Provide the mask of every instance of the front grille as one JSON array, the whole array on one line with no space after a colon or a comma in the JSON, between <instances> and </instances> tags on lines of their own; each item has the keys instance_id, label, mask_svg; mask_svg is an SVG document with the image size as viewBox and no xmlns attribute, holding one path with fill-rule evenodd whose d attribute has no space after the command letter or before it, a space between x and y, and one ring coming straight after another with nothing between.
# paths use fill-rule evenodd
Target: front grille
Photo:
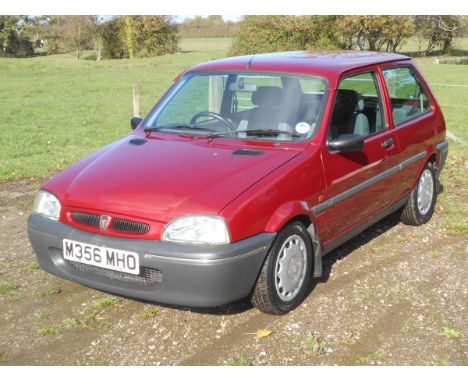
<instances>
[{"instance_id":1,"label":"front grille","mask_svg":"<svg viewBox=\"0 0 468 382\"><path fill-rule=\"evenodd\" d=\"M99 227L99 223L100 217L99 215L85 213L77 212L73 212L72 215L74 220L84 224Z\"/></svg>"},{"instance_id":2,"label":"front grille","mask_svg":"<svg viewBox=\"0 0 468 382\"><path fill-rule=\"evenodd\" d=\"M67 260L64 261L79 271L95 274L99 276L105 277L124 282L145 286L157 285L161 283L163 278L163 273L159 270L150 268L142 267L140 269L140 275L135 275L113 270L98 267L90 265Z\"/></svg>"},{"instance_id":3,"label":"front grille","mask_svg":"<svg viewBox=\"0 0 468 382\"><path fill-rule=\"evenodd\" d=\"M112 218L111 230L114 230L122 232L136 233L143 234L149 232L151 228L149 224L124 219L116 218ZM87 213L77 212L73 212L72 216L74 220L83 224L90 225L90 226L99 227L100 215Z\"/></svg>"},{"instance_id":4,"label":"front grille","mask_svg":"<svg viewBox=\"0 0 468 382\"><path fill-rule=\"evenodd\" d=\"M150 226L149 224L132 221L117 218L112 220L112 229L115 230L126 232L142 233L146 233L150 230Z\"/></svg>"}]
</instances>

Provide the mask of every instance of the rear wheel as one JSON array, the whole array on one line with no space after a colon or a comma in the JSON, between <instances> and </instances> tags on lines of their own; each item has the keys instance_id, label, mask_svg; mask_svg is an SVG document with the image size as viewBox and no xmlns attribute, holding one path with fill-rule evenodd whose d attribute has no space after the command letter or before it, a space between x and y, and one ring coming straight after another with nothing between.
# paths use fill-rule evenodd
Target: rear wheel
<instances>
[{"instance_id":1,"label":"rear wheel","mask_svg":"<svg viewBox=\"0 0 468 382\"><path fill-rule=\"evenodd\" d=\"M427 163L420 176L417 183L411 193L408 201L401 215L401 219L405 224L418 226L428 222L432 216L434 211L437 197L436 186L437 188L436 173L432 163Z\"/></svg>"},{"instance_id":2,"label":"rear wheel","mask_svg":"<svg viewBox=\"0 0 468 382\"><path fill-rule=\"evenodd\" d=\"M311 278L312 262L312 243L305 227L301 222L292 222L279 232L267 256L251 298L252 304L260 310L266 313L278 315L284 314L290 311L300 304L304 298Z\"/></svg>"}]
</instances>

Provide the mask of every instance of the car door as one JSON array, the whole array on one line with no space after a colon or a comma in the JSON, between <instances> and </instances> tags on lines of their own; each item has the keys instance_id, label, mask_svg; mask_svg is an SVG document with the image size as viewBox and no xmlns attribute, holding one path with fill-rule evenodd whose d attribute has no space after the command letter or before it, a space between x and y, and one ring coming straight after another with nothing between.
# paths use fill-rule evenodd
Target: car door
<instances>
[{"instance_id":1,"label":"car door","mask_svg":"<svg viewBox=\"0 0 468 382\"><path fill-rule=\"evenodd\" d=\"M440 130L444 126L438 126L442 120L436 116L434 105L435 101L430 97L430 93L426 88L419 74L411 64L402 65L388 64L381 67L388 97L388 105L391 118L390 122L400 149L399 162L405 164L401 169L399 176L400 193L407 193L413 186L418 176L418 172L426 154L426 147L430 145L436 131Z\"/></svg>"},{"instance_id":2,"label":"car door","mask_svg":"<svg viewBox=\"0 0 468 382\"><path fill-rule=\"evenodd\" d=\"M314 207L321 230L322 241L325 246L335 239L371 217L395 199L398 194L398 175L393 167L397 166L399 148L396 143L395 134L389 127L386 108L383 99L381 73L377 67L372 67L362 71L351 72L342 77L334 95L334 105L328 128L328 142L343 134L359 134L365 137L363 150L356 152L331 151L324 141L322 155L326 185L326 193L323 202Z\"/></svg>"}]
</instances>

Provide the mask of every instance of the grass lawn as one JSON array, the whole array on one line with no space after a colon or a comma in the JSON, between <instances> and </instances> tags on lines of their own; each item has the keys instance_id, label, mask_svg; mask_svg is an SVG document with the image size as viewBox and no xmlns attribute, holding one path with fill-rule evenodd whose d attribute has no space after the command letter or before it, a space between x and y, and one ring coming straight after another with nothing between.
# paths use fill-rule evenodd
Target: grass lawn
<instances>
[{"instance_id":1,"label":"grass lawn","mask_svg":"<svg viewBox=\"0 0 468 382\"><path fill-rule=\"evenodd\" d=\"M21 59L0 59L0 181L26 177L42 177L49 176L103 145L129 133L129 120L132 115L132 84L140 83L141 111L144 115L183 69L203 61L226 56L228 39L209 39L202 50L199 38L188 42L181 41L181 52L160 57L130 60L105 60L98 62L84 58L79 60L68 54Z\"/></svg>"},{"instance_id":2,"label":"grass lawn","mask_svg":"<svg viewBox=\"0 0 468 382\"><path fill-rule=\"evenodd\" d=\"M70 55L45 56L25 59L0 59L0 181L22 178L41 178L50 176L92 151L129 133L129 120L132 114L132 84L138 82L140 86L142 114L145 114L171 83L175 76L185 68L203 61L226 56L230 42L228 38L185 39L180 42L181 51L175 54L152 58L129 60L105 60L98 62L91 60L92 54L85 55L80 61ZM417 60L443 108L448 128L463 140L468 141L468 130L466 124L468 117L468 67L464 65L436 65L433 58ZM463 85L467 87L449 87L445 85Z\"/></svg>"}]
</instances>

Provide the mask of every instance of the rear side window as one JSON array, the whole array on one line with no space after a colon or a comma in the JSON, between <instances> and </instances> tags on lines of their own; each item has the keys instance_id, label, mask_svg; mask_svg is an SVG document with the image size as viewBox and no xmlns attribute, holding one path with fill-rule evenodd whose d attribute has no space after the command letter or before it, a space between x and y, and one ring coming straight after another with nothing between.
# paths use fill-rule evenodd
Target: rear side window
<instances>
[{"instance_id":1,"label":"rear side window","mask_svg":"<svg viewBox=\"0 0 468 382\"><path fill-rule=\"evenodd\" d=\"M400 67L383 70L384 76L391 102L393 119L395 126L399 125L430 110L430 103L428 95L420 84L414 71L408 67Z\"/></svg>"}]
</instances>

